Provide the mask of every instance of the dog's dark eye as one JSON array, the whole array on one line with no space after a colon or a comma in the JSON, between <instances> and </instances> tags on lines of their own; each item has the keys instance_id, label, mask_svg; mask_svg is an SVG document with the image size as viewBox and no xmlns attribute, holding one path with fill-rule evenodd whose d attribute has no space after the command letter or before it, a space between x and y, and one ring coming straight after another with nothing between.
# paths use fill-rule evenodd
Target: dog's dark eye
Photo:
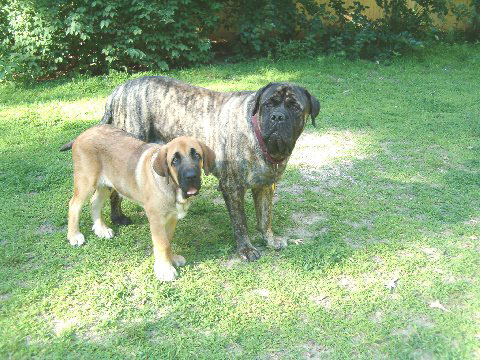
<instances>
[{"instance_id":1,"label":"dog's dark eye","mask_svg":"<svg viewBox=\"0 0 480 360\"><path fill-rule=\"evenodd\" d=\"M180 155L177 153L175 153L171 163L175 166L176 164L177 166L180 161Z\"/></svg>"},{"instance_id":2,"label":"dog's dark eye","mask_svg":"<svg viewBox=\"0 0 480 360\"><path fill-rule=\"evenodd\" d=\"M301 110L300 106L295 103L289 103L289 105L288 105L290 108L291 109L294 111L299 111Z\"/></svg>"},{"instance_id":3,"label":"dog's dark eye","mask_svg":"<svg viewBox=\"0 0 480 360\"><path fill-rule=\"evenodd\" d=\"M191 155L193 159L197 160L201 159L201 157L199 153L193 148L191 150Z\"/></svg>"}]
</instances>

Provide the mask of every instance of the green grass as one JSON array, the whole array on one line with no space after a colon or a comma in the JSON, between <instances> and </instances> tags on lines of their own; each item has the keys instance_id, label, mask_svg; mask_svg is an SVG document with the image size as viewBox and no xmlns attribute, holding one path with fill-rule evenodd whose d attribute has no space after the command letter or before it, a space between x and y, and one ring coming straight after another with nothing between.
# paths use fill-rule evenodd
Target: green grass
<instances>
[{"instance_id":1,"label":"green grass","mask_svg":"<svg viewBox=\"0 0 480 360\"><path fill-rule=\"evenodd\" d=\"M88 242L81 248L71 248L66 239L67 209L72 187L71 153L60 153L57 148L100 120L106 98L115 86L136 75L118 73L103 77L78 77L29 85L16 83L0 84L0 358L38 358L277 359L320 358L470 359L480 357L480 127L480 47L476 46L438 47L422 55L397 60L388 66L323 57L292 62L259 61L176 71L167 75L217 90L257 89L271 81L293 81L306 87L322 102L317 129L309 125L299 142L277 192L274 213L274 233L290 239L290 246L279 254L267 249L254 229L254 209L250 195L247 199L247 214L254 245L262 249L263 257L253 264L237 260L230 222L213 177L205 178L204 190L177 227L174 249L187 258L187 265L174 283L160 283L154 278L152 248L147 221L138 206L125 202L126 213L134 218L134 225L115 229L117 236L110 240L97 239L92 232L89 212L84 208L80 224Z\"/></svg>"}]
</instances>

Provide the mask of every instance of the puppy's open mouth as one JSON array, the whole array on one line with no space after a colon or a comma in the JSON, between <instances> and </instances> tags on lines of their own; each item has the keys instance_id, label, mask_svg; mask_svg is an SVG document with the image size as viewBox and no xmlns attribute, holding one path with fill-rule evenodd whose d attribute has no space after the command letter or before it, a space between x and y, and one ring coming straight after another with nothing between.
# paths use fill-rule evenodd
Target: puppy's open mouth
<instances>
[{"instance_id":1,"label":"puppy's open mouth","mask_svg":"<svg viewBox=\"0 0 480 360\"><path fill-rule=\"evenodd\" d=\"M194 187L190 187L187 191L186 193L187 197L194 196L198 194L198 189L197 189Z\"/></svg>"}]
</instances>

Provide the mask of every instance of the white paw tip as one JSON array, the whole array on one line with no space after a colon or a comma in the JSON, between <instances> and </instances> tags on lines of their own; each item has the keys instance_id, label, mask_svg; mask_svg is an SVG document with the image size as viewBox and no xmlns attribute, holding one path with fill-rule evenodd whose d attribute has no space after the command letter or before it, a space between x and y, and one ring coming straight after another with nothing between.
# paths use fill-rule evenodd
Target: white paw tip
<instances>
[{"instance_id":1,"label":"white paw tip","mask_svg":"<svg viewBox=\"0 0 480 360\"><path fill-rule=\"evenodd\" d=\"M85 240L84 235L80 233L78 234L77 234L71 238L69 238L69 241L72 246L81 246L84 244Z\"/></svg>"},{"instance_id":2,"label":"white paw tip","mask_svg":"<svg viewBox=\"0 0 480 360\"><path fill-rule=\"evenodd\" d=\"M110 239L111 238L114 236L114 233L112 229L105 226L95 225L94 226L93 224L92 229L96 235L100 238Z\"/></svg>"},{"instance_id":3,"label":"white paw tip","mask_svg":"<svg viewBox=\"0 0 480 360\"><path fill-rule=\"evenodd\" d=\"M156 262L154 266L154 271L156 276L158 280L163 281L171 281L175 280L178 275L176 269L170 264L166 263L162 263Z\"/></svg>"}]
</instances>

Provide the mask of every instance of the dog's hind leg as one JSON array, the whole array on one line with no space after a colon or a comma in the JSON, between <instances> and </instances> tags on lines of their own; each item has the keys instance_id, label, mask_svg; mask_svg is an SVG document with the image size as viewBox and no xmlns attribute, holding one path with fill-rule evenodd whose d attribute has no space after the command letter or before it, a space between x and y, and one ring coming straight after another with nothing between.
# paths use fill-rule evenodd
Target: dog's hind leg
<instances>
[{"instance_id":1,"label":"dog's hind leg","mask_svg":"<svg viewBox=\"0 0 480 360\"><path fill-rule=\"evenodd\" d=\"M84 203L88 197L94 190L94 183L91 178L75 176L74 181L74 190L73 195L69 203L68 222L68 228L67 237L69 241L72 246L82 246L85 240L84 236L79 229L79 219L82 207Z\"/></svg>"},{"instance_id":2,"label":"dog's hind leg","mask_svg":"<svg viewBox=\"0 0 480 360\"><path fill-rule=\"evenodd\" d=\"M93 224L92 229L98 237L107 239L112 238L114 234L112 229L107 227L103 219L102 214L102 209L105 202L111 191L106 187L102 186L97 188L91 200L91 213Z\"/></svg>"},{"instance_id":3,"label":"dog's hind leg","mask_svg":"<svg viewBox=\"0 0 480 360\"><path fill-rule=\"evenodd\" d=\"M124 215L121 208L121 198L118 193L117 191L113 190L110 196L111 210L111 219L112 223L119 225L129 225L132 223L131 219Z\"/></svg>"}]
</instances>

